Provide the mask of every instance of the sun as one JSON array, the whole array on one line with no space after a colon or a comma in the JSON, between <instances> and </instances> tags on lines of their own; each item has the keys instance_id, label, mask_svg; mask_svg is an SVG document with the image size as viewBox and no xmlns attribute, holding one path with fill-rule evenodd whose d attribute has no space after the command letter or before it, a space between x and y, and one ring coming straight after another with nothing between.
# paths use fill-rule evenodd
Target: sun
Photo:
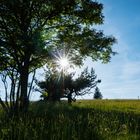
<instances>
[{"instance_id":1,"label":"sun","mask_svg":"<svg viewBox=\"0 0 140 140\"><path fill-rule=\"evenodd\" d=\"M63 69L69 66L69 62L68 58L64 57L63 57L59 59L58 63L62 69Z\"/></svg>"},{"instance_id":2,"label":"sun","mask_svg":"<svg viewBox=\"0 0 140 140\"><path fill-rule=\"evenodd\" d=\"M74 64L73 63L72 56L70 52L70 50L62 49L55 49L57 50L53 51L52 55L54 59L53 58L53 63L55 68L58 72L69 73L73 72Z\"/></svg>"}]
</instances>

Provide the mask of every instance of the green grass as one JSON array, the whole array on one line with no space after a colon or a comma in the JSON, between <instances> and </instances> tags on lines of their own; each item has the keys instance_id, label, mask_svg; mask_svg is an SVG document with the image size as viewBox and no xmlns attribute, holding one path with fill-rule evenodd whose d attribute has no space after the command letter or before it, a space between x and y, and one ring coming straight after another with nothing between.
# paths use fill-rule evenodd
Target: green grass
<instances>
[{"instance_id":1,"label":"green grass","mask_svg":"<svg viewBox=\"0 0 140 140\"><path fill-rule=\"evenodd\" d=\"M6 118L2 113L0 119L0 140L59 140L140 140L140 101L136 100L80 100L69 106L66 102L56 103L33 102L30 106L30 110L28 114L25 114L19 118L15 117L10 118Z\"/></svg>"},{"instance_id":2,"label":"green grass","mask_svg":"<svg viewBox=\"0 0 140 140\"><path fill-rule=\"evenodd\" d=\"M140 114L140 100L82 100L80 101L80 100L72 104L75 106L87 108L93 108L102 110L111 111L126 112L126 113L130 112L136 114Z\"/></svg>"}]
</instances>

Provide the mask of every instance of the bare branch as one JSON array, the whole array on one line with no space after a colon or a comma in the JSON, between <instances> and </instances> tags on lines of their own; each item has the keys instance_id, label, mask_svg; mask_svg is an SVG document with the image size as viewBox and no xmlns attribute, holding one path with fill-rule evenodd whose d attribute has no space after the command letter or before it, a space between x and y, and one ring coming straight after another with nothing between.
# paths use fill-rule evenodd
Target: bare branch
<instances>
[{"instance_id":1,"label":"bare branch","mask_svg":"<svg viewBox=\"0 0 140 140\"><path fill-rule=\"evenodd\" d=\"M28 99L29 99L31 92L33 84L33 83L35 79L36 70L34 70L33 73L32 79L30 85L28 95Z\"/></svg>"}]
</instances>

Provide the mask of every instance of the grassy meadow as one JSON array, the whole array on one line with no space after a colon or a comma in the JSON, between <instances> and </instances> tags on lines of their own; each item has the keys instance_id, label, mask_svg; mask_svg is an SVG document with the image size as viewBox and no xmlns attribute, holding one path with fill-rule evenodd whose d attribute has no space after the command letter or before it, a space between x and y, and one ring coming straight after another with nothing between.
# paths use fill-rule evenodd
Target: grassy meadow
<instances>
[{"instance_id":1,"label":"grassy meadow","mask_svg":"<svg viewBox=\"0 0 140 140\"><path fill-rule=\"evenodd\" d=\"M12 117L10 118L6 116L1 111L0 118L0 140L140 140L140 100L80 100L75 102L71 105L69 105L65 102L56 103L36 102L32 102L28 114L24 114L20 117Z\"/></svg>"}]
</instances>

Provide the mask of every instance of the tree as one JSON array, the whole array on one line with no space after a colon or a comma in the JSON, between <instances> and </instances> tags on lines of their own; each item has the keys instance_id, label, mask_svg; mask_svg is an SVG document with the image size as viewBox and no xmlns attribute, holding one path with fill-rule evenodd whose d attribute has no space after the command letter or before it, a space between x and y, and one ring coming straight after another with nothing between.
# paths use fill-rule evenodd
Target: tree
<instances>
[{"instance_id":1,"label":"tree","mask_svg":"<svg viewBox=\"0 0 140 140\"><path fill-rule=\"evenodd\" d=\"M98 87L95 88L94 99L102 99L103 97Z\"/></svg>"},{"instance_id":2,"label":"tree","mask_svg":"<svg viewBox=\"0 0 140 140\"><path fill-rule=\"evenodd\" d=\"M0 60L4 60L0 65L0 73L7 78L4 80L11 79L11 87L10 93L4 93L11 96L11 104L13 104L14 110L19 110L23 111L27 110L29 102L30 90L32 84L29 84L29 75L37 69L47 63L51 62L52 57L50 56L50 52L52 52L56 47L60 45L61 42L66 42L71 50L74 50L73 54L76 64L81 65L85 57L90 56L94 60L102 60L103 62L107 62L110 60L111 56L115 54L113 51L111 46L115 43L115 38L111 36L105 36L102 31L98 31L92 27L98 24L103 24L103 17L102 13L103 5L95 1L89 0L1 0L0 3ZM11 106L7 105L7 109ZM0 100L2 105L2 100Z\"/></svg>"},{"instance_id":3,"label":"tree","mask_svg":"<svg viewBox=\"0 0 140 140\"><path fill-rule=\"evenodd\" d=\"M96 80L97 78L96 74L95 76L95 72L92 68L90 72L89 73L88 68L87 68L76 78L74 78L74 73L65 74L64 77L61 74L61 73L54 71L56 72L50 71L48 72L47 70L46 74L45 81L38 81L37 84L40 88L41 89L36 89L42 93L42 95L40 96L44 97L45 100L50 101L60 101L61 98L68 98L68 103L71 103L73 99L74 100L76 96L83 96L83 95L92 93L91 90L91 89L95 88L97 84L101 82L101 80ZM46 95L47 92L47 96L43 96Z\"/></svg>"}]
</instances>

